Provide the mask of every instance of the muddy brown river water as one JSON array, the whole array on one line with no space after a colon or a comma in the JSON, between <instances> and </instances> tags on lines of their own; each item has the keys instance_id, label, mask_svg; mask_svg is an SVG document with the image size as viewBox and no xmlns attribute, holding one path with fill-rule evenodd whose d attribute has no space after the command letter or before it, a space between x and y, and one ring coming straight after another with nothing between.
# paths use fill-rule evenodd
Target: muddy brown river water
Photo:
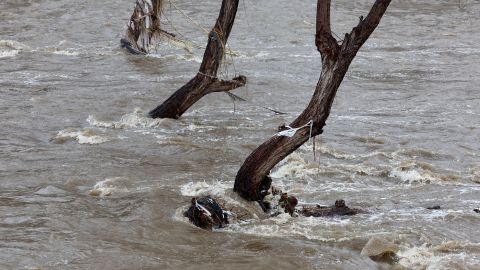
<instances>
[{"instance_id":1,"label":"muddy brown river water","mask_svg":"<svg viewBox=\"0 0 480 270\"><path fill-rule=\"evenodd\" d=\"M1 0L0 8L0 269L385 269L480 269L480 215L472 210L480 206L480 2L476 0L440 1L393 1L380 25L356 57L338 93L323 135L317 140L315 161L311 144L306 144L272 170L273 185L297 196L301 203L329 204L342 197L349 205L366 209L367 213L351 217L327 218L292 218L287 215L268 217L254 204L243 201L231 191L235 175L246 156L260 143L273 135L279 125L292 121L303 109L311 97L320 72L320 57L314 46L315 1L242 1L229 42L236 56L227 56L221 75L226 78L240 73L248 77L248 86L234 91L249 101L234 104L224 93L212 94L204 98L179 120L151 120L145 114L192 77L198 68L207 36L199 26L209 29L215 21L221 0L189 1L179 0L175 2L197 25L168 3L165 13L175 27L165 21L164 26L192 42L193 53L189 53L172 45L160 45L154 53L146 57L128 55L118 47L133 6L133 1ZM181 215L192 196L210 194L251 213L253 217L213 232L203 231L189 224ZM341 38L366 13L374 0L332 1L332 30ZM396 262L378 262L365 255L383 248L395 248ZM289 113L278 116L260 107L270 107ZM436 205L442 206L439 210L425 209Z\"/></svg>"}]
</instances>

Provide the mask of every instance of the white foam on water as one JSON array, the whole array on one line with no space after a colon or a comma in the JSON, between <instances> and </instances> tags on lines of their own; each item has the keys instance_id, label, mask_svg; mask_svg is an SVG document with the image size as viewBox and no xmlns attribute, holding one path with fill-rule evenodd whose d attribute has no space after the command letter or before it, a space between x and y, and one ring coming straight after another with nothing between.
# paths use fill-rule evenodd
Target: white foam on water
<instances>
[{"instance_id":1,"label":"white foam on water","mask_svg":"<svg viewBox=\"0 0 480 270\"><path fill-rule=\"evenodd\" d=\"M251 53L245 54L238 54L236 57L236 58L241 59L263 59L270 58L270 52L266 51L260 51L258 52Z\"/></svg>"},{"instance_id":2,"label":"white foam on water","mask_svg":"<svg viewBox=\"0 0 480 270\"><path fill-rule=\"evenodd\" d=\"M94 115L89 115L86 121L92 126L104 128L120 129L133 128L153 128L158 127L163 125L167 125L173 122L169 119L157 119L159 118L154 119L149 117L139 108L135 108L133 113L124 114L119 121L105 121L97 120Z\"/></svg>"},{"instance_id":3,"label":"white foam on water","mask_svg":"<svg viewBox=\"0 0 480 270\"><path fill-rule=\"evenodd\" d=\"M281 189L286 192L301 193L315 193L320 191L325 192L336 192L340 191L345 192L358 192L363 190L370 191L379 191L387 189L387 187L373 186L361 181L353 180L359 175L363 175L380 176L383 172L383 168L370 167L363 164L354 165L346 164L331 164L328 162L323 162L319 163L306 161L299 152L294 152L282 161L277 166L269 175L275 180L274 186ZM327 181L319 184L319 179L330 179ZM352 180L345 182L345 178Z\"/></svg>"},{"instance_id":4,"label":"white foam on water","mask_svg":"<svg viewBox=\"0 0 480 270\"><path fill-rule=\"evenodd\" d=\"M62 196L66 195L66 191L61 189L54 186L49 185L49 186L44 187L35 192L36 195L49 196Z\"/></svg>"},{"instance_id":5,"label":"white foam on water","mask_svg":"<svg viewBox=\"0 0 480 270\"><path fill-rule=\"evenodd\" d=\"M337 242L355 239L359 237L358 233L354 229L355 223L349 218L338 218L330 217L326 218L306 217L291 217L288 213L283 213L277 216L264 219L251 219L243 223L237 223L231 224L222 230L230 232L262 236L267 237L290 237L294 236L303 237L308 239L326 242Z\"/></svg>"},{"instance_id":6,"label":"white foam on water","mask_svg":"<svg viewBox=\"0 0 480 270\"><path fill-rule=\"evenodd\" d=\"M423 171L419 171L414 169L406 170L405 171L397 168L396 168L389 172L389 177L396 178L405 183L410 184L414 184L429 183L437 180L434 176L427 172Z\"/></svg>"},{"instance_id":7,"label":"white foam on water","mask_svg":"<svg viewBox=\"0 0 480 270\"><path fill-rule=\"evenodd\" d=\"M29 48L28 46L16 41L12 40L0 40L0 58L3 58L12 57L18 54L20 51L25 50Z\"/></svg>"},{"instance_id":8,"label":"white foam on water","mask_svg":"<svg viewBox=\"0 0 480 270\"><path fill-rule=\"evenodd\" d=\"M181 186L180 191L183 196L195 197L202 196L207 196L209 195L215 198L219 198L223 200L232 205L240 205L244 206L249 203L244 200L239 198L233 191L233 182L226 182L216 181L209 183L205 181L193 181L188 183Z\"/></svg>"},{"instance_id":9,"label":"white foam on water","mask_svg":"<svg viewBox=\"0 0 480 270\"><path fill-rule=\"evenodd\" d=\"M123 182L129 180L122 177L114 177L112 178L107 178L104 180L97 182L91 190L88 191L89 195L102 197L109 196L116 193L126 193L130 191L123 184Z\"/></svg>"},{"instance_id":10,"label":"white foam on water","mask_svg":"<svg viewBox=\"0 0 480 270\"><path fill-rule=\"evenodd\" d=\"M0 47L7 47L14 50L24 50L29 48L28 46L22 43L12 40L0 40Z\"/></svg>"},{"instance_id":11,"label":"white foam on water","mask_svg":"<svg viewBox=\"0 0 480 270\"><path fill-rule=\"evenodd\" d=\"M80 52L76 51L69 49L71 50L66 50L56 49L52 51L52 53L57 55L72 56L76 56L80 55Z\"/></svg>"},{"instance_id":12,"label":"white foam on water","mask_svg":"<svg viewBox=\"0 0 480 270\"><path fill-rule=\"evenodd\" d=\"M94 130L86 128L81 130L70 128L58 132L56 136L54 138L55 141L60 141L63 139L68 139L70 138L76 140L78 143L83 144L99 144L104 143L110 141L110 138L100 135L97 134Z\"/></svg>"},{"instance_id":13,"label":"white foam on water","mask_svg":"<svg viewBox=\"0 0 480 270\"><path fill-rule=\"evenodd\" d=\"M19 52L19 50L11 50L5 51L0 49L0 58L3 58L12 57L18 54Z\"/></svg>"},{"instance_id":14,"label":"white foam on water","mask_svg":"<svg viewBox=\"0 0 480 270\"><path fill-rule=\"evenodd\" d=\"M197 55L187 54L168 54L154 53L150 53L146 55L146 57L153 58L168 60L171 59L175 60L179 60L191 62L201 63L203 59L203 58Z\"/></svg>"},{"instance_id":15,"label":"white foam on water","mask_svg":"<svg viewBox=\"0 0 480 270\"><path fill-rule=\"evenodd\" d=\"M299 154L294 152L288 156L278 164L276 169L270 174L271 177L276 178L300 178L305 176L310 175L318 174L320 170L318 164L306 162Z\"/></svg>"},{"instance_id":16,"label":"white foam on water","mask_svg":"<svg viewBox=\"0 0 480 270\"><path fill-rule=\"evenodd\" d=\"M187 211L188 207L186 204L184 207L180 207L176 209L174 214L173 216L173 220L190 224L189 218L185 217L184 213Z\"/></svg>"},{"instance_id":17,"label":"white foam on water","mask_svg":"<svg viewBox=\"0 0 480 270\"><path fill-rule=\"evenodd\" d=\"M409 247L404 247L396 254L399 258L398 264L409 269L443 270L450 269L479 269L477 265L480 265L480 255L478 252L479 244L475 244L458 241L449 241L436 246L430 246L425 244L421 246ZM476 253L474 249L478 249Z\"/></svg>"}]
</instances>

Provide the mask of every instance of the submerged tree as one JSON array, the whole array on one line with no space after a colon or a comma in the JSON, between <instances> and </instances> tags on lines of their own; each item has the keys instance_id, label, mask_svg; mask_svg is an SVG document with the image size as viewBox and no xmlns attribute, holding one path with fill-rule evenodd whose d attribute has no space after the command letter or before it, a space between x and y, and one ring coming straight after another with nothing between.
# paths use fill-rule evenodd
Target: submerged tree
<instances>
[{"instance_id":1,"label":"submerged tree","mask_svg":"<svg viewBox=\"0 0 480 270\"><path fill-rule=\"evenodd\" d=\"M231 31L237 11L239 0L223 0L219 15L215 25L209 34L207 46L205 50L202 63L196 75L186 84L179 89L164 102L149 113L152 118L172 118L177 119L196 102L201 98L209 93L229 91L245 85L247 77L241 76L236 77L231 80L218 80L217 73L226 52L226 43Z\"/></svg>"},{"instance_id":2,"label":"submerged tree","mask_svg":"<svg viewBox=\"0 0 480 270\"><path fill-rule=\"evenodd\" d=\"M306 109L286 128L262 144L249 155L237 173L234 186L234 190L247 200L257 201L261 202L269 190L272 181L268 174L273 167L312 137L322 134L325 123L329 115L335 95L352 61L361 47L378 25L391 0L376 0L366 18L360 17L358 25L353 28L350 33L345 34L344 40L340 44L332 35L330 24L330 0L318 0L317 9L315 44L321 55L322 65L321 74L314 93Z\"/></svg>"},{"instance_id":3,"label":"submerged tree","mask_svg":"<svg viewBox=\"0 0 480 270\"><path fill-rule=\"evenodd\" d=\"M143 55L147 54L160 43L168 43L185 49L191 53L190 44L187 42L176 37L176 35L167 31L162 28L160 19L163 14L164 0L136 0L133 12L128 23L125 38L121 38L121 46L127 49L130 53Z\"/></svg>"},{"instance_id":4,"label":"submerged tree","mask_svg":"<svg viewBox=\"0 0 480 270\"><path fill-rule=\"evenodd\" d=\"M160 18L163 6L163 0L137 0L135 4L134 9L127 27L126 35L124 39L121 39L121 45L134 54L144 54L148 53L155 37L164 34L168 33L162 30L160 24Z\"/></svg>"}]
</instances>

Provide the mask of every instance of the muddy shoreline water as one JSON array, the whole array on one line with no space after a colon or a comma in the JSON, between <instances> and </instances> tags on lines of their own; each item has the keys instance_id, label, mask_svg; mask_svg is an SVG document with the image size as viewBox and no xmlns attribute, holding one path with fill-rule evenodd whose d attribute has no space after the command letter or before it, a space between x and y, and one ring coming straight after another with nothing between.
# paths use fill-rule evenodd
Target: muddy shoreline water
<instances>
[{"instance_id":1,"label":"muddy shoreline water","mask_svg":"<svg viewBox=\"0 0 480 270\"><path fill-rule=\"evenodd\" d=\"M260 143L275 133L278 126L291 121L305 107L311 96L320 72L320 57L313 44L315 2L269 1L242 1L229 42L237 57L227 57L228 67L221 72L226 79L240 73L248 77L248 85L233 92L249 101L233 104L227 95L220 93L206 96L179 120L152 120L145 115L196 73L203 51L195 46L192 54L172 46L158 47L155 53L147 57L127 55L118 44L131 12L133 3L107 0L100 5L95 1L5 1L0 2L0 118L0 269L224 269L226 264L234 269L390 269L391 265L373 260L367 255L378 252L371 243L385 243L385 250L395 247L397 266L406 269L477 269L480 262L480 236L476 233L480 215L472 210L480 207L480 112L479 101L480 41L474 30L479 28L480 4L476 1L397 1L392 3L380 26L358 54L339 91L324 133L317 141L314 161L311 143L303 146L272 171L273 184L298 198L299 203L328 205L342 197L353 207L367 210L368 214L335 218L292 218L287 214L269 217L255 204L242 201L232 190L235 174L246 156ZM252 217L213 232L206 232L191 225L182 215L193 196L215 195ZM368 9L372 1L334 1L332 17L335 33L341 37ZM201 3L176 2L189 16L208 29L216 18L220 2L208 0ZM180 32L194 44L204 46L207 36L174 9L165 12ZM287 115L275 115L260 106L278 109ZM440 210L425 209L440 204Z\"/></svg>"}]
</instances>

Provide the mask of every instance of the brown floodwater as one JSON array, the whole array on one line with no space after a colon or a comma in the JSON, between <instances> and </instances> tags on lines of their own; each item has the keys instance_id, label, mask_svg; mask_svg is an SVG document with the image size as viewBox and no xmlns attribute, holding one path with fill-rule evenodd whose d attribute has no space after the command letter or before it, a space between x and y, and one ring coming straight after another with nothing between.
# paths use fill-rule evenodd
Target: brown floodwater
<instances>
[{"instance_id":1,"label":"brown floodwater","mask_svg":"<svg viewBox=\"0 0 480 270\"><path fill-rule=\"evenodd\" d=\"M314 46L316 1L241 1L229 43L234 55L228 55L220 73L223 79L240 73L248 77L248 86L233 92L248 101L234 103L223 93L210 94L196 104L179 120L150 120L146 114L191 78L198 70L207 36L200 27L209 29L215 21L221 0L190 1L180 0L174 2L189 18L167 3L165 14L175 28L165 19L165 28L188 40L192 53L172 44L160 44L152 54L145 57L128 55L118 47L133 6L133 1L1 0L0 9L0 269L389 269L480 269L480 215L472 210L480 206L480 1L474 0L442 1L393 1L380 25L356 57L339 90L323 135L316 140L315 159L312 144L308 143L279 164L271 173L274 186L294 195L304 204L330 204L343 197L350 206L366 209L366 213L351 217L313 218L264 215L257 204L245 202L232 192L234 178L242 162L254 148L274 134L279 125L292 121L308 103L320 74L320 57ZM230 207L251 213L248 217L225 228L210 232L193 227L181 216L191 197L208 194L218 197ZM332 30L341 38L366 13L374 0L332 1ZM380 260L367 255L394 251L396 258ZM287 115L275 115L261 106L286 111ZM425 208L440 205L438 211Z\"/></svg>"}]
</instances>

